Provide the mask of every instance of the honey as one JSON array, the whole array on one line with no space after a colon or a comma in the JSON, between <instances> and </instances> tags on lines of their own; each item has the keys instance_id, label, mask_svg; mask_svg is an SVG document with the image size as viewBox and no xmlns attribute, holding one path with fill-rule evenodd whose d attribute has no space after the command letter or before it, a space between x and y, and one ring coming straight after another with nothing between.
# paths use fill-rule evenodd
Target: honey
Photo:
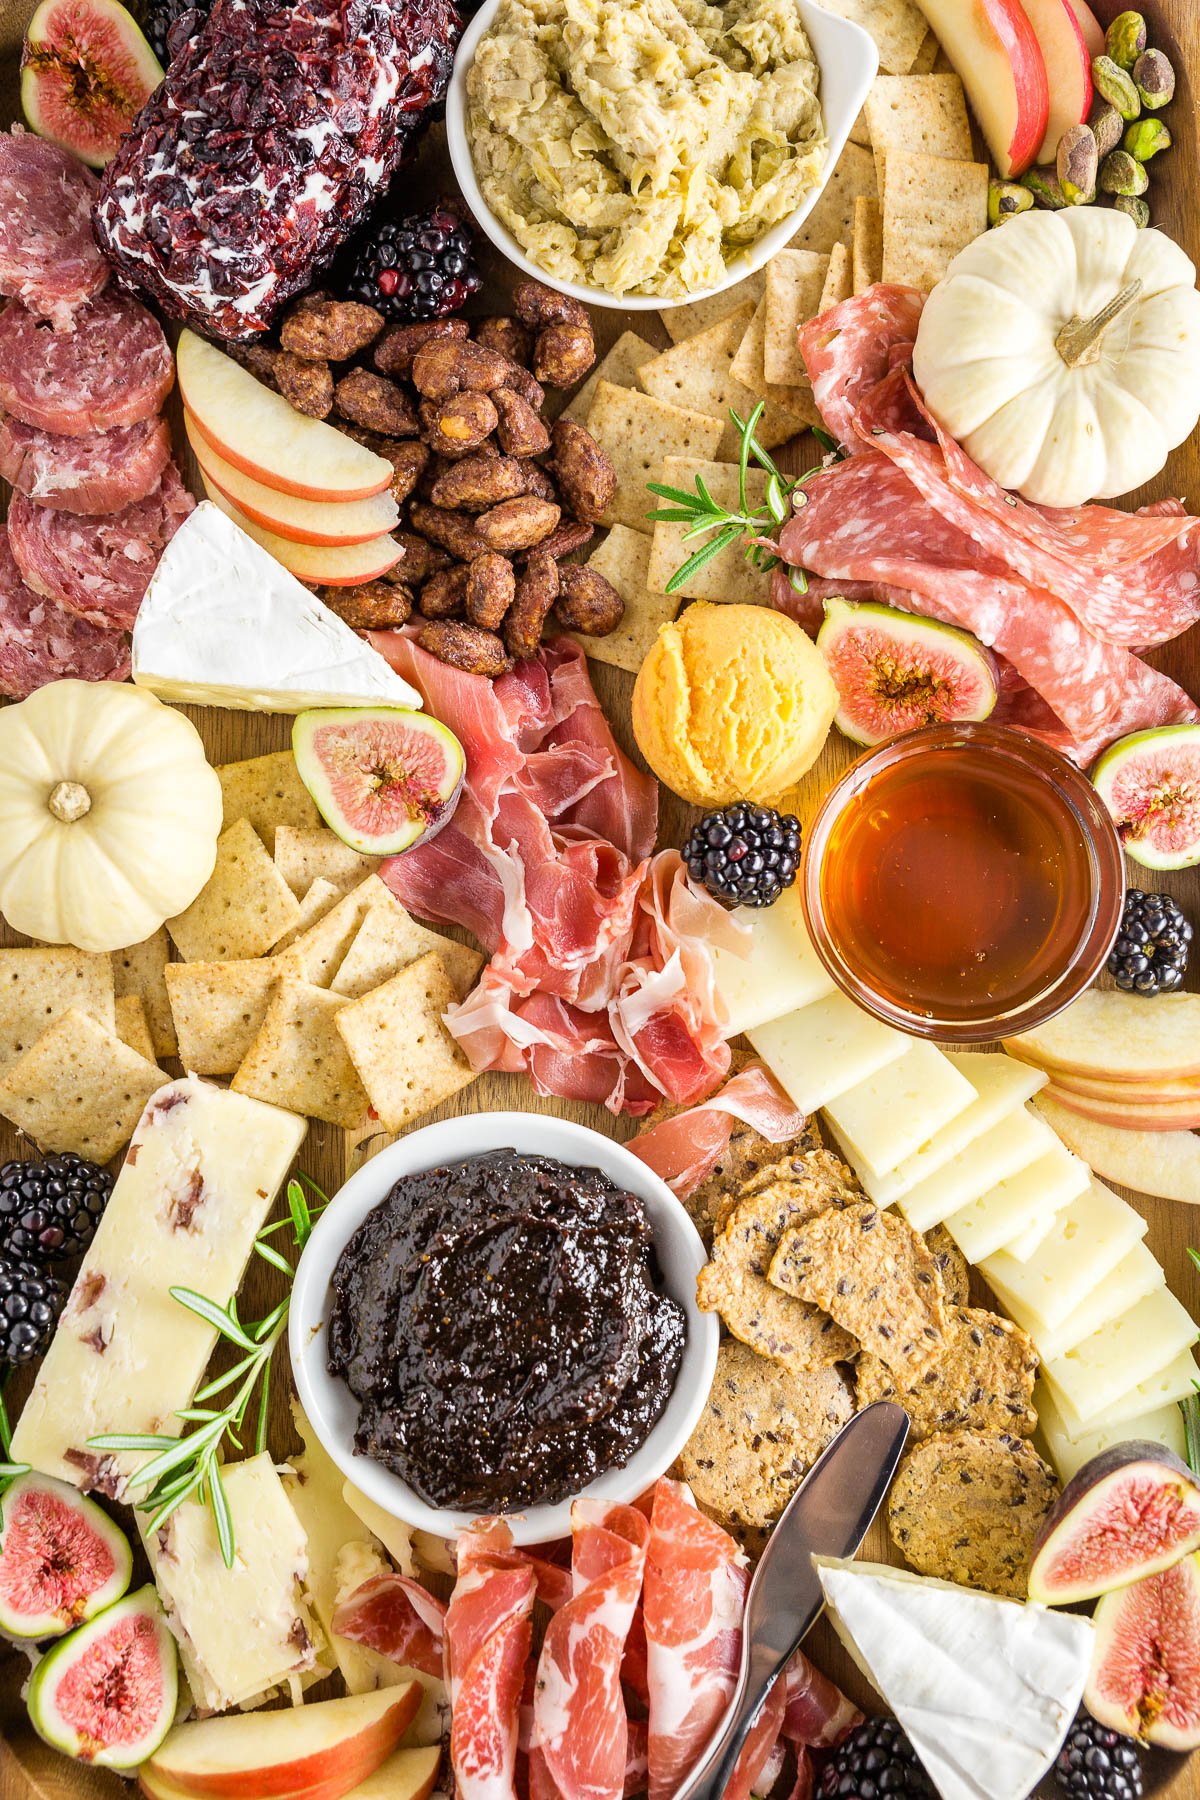
<instances>
[{"instance_id":1,"label":"honey","mask_svg":"<svg viewBox=\"0 0 1200 1800\"><path fill-rule=\"evenodd\" d=\"M1070 764L1018 733L988 726L937 727L906 735L860 759L831 793L813 826L806 849L805 902L816 947L840 986L879 1016L919 1034L974 1042L1021 1028L1066 1004L1102 967L1118 925L1122 892L1121 858L1115 831L1089 783Z\"/></svg>"}]
</instances>

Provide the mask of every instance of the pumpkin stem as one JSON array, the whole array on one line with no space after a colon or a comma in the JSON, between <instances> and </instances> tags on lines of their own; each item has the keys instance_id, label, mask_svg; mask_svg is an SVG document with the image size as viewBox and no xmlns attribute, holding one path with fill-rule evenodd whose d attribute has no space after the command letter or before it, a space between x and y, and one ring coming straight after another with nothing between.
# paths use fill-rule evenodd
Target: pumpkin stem
<instances>
[{"instance_id":1,"label":"pumpkin stem","mask_svg":"<svg viewBox=\"0 0 1200 1800\"><path fill-rule=\"evenodd\" d=\"M63 823L73 823L84 817L91 809L92 802L90 794L82 784L72 781L60 781L51 792L47 804L53 817Z\"/></svg>"},{"instance_id":2,"label":"pumpkin stem","mask_svg":"<svg viewBox=\"0 0 1200 1800\"><path fill-rule=\"evenodd\" d=\"M1097 313L1090 319L1073 318L1060 331L1055 341L1056 349L1069 368L1091 364L1099 360L1103 336L1111 324L1136 300L1143 287L1141 278L1136 278L1121 290Z\"/></svg>"}]
</instances>

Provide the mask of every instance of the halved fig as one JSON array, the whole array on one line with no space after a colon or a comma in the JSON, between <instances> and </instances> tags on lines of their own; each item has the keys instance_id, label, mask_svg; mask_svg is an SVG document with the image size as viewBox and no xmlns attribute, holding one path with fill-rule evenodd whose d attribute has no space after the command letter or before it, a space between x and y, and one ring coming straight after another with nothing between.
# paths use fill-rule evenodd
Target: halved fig
<instances>
[{"instance_id":1,"label":"halved fig","mask_svg":"<svg viewBox=\"0 0 1200 1800\"><path fill-rule=\"evenodd\" d=\"M116 1603L54 1645L33 1671L25 1699L32 1724L44 1741L76 1759L115 1769L130 1769L141 1763L161 1744L173 1723L177 1702L176 1648L154 1587L149 1584Z\"/></svg>"},{"instance_id":2,"label":"halved fig","mask_svg":"<svg viewBox=\"0 0 1200 1800\"><path fill-rule=\"evenodd\" d=\"M1178 1752L1200 1748L1200 1556L1192 1554L1164 1570L1102 1598L1094 1614L1095 1635L1092 1664L1084 1691L1084 1704L1097 1720L1117 1731Z\"/></svg>"},{"instance_id":3,"label":"halved fig","mask_svg":"<svg viewBox=\"0 0 1200 1800\"><path fill-rule=\"evenodd\" d=\"M161 83L164 72L133 17L115 0L42 0L27 27L21 62L21 103L31 129L96 168L105 166L148 97Z\"/></svg>"},{"instance_id":4,"label":"halved fig","mask_svg":"<svg viewBox=\"0 0 1200 1800\"><path fill-rule=\"evenodd\" d=\"M0 1629L15 1638L40 1639L61 1635L119 1600L128 1587L132 1571L131 1547L123 1532L96 1503L65 1482L32 1472L12 1480L0 1501Z\"/></svg>"},{"instance_id":5,"label":"halved fig","mask_svg":"<svg viewBox=\"0 0 1200 1800\"><path fill-rule=\"evenodd\" d=\"M1191 867L1200 862L1200 725L1184 724L1138 731L1118 741L1102 754L1093 771L1092 781L1113 817L1126 852L1144 867L1169 870Z\"/></svg>"},{"instance_id":6,"label":"halved fig","mask_svg":"<svg viewBox=\"0 0 1200 1800\"><path fill-rule=\"evenodd\" d=\"M466 765L462 745L447 727L429 715L404 708L320 709L299 714L294 722L292 741L297 770L325 821L344 842L362 853L379 856L398 854L437 832L448 821L461 791Z\"/></svg>"},{"instance_id":7,"label":"halved fig","mask_svg":"<svg viewBox=\"0 0 1200 1800\"><path fill-rule=\"evenodd\" d=\"M1149 1441L1118 1443L1089 1460L1073 1477L1046 1516L1036 1536L1028 1580L1029 1598L1046 1605L1068 1605L1118 1589L1167 1567L1200 1547L1200 1483L1180 1459L1160 1444Z\"/></svg>"},{"instance_id":8,"label":"halved fig","mask_svg":"<svg viewBox=\"0 0 1200 1800\"><path fill-rule=\"evenodd\" d=\"M835 597L825 600L825 619L815 640L841 698L834 723L851 741L868 746L919 727L943 722L984 720L993 712L998 696L997 670L989 653L967 632L875 602L851 602Z\"/></svg>"}]
</instances>

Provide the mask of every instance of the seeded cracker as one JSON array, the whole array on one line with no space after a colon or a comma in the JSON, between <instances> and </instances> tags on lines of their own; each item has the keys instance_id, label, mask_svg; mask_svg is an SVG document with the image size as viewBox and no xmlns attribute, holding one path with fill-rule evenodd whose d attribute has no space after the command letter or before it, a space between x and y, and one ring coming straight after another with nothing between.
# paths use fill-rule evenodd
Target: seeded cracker
<instances>
[{"instance_id":1,"label":"seeded cracker","mask_svg":"<svg viewBox=\"0 0 1200 1800\"><path fill-rule=\"evenodd\" d=\"M608 455L618 476L614 502L602 523L620 523L649 535L654 528L646 516L654 500L644 485L667 456L715 457L723 434L722 423L702 412L664 402L647 393L625 389L600 381L586 427Z\"/></svg>"},{"instance_id":2,"label":"seeded cracker","mask_svg":"<svg viewBox=\"0 0 1200 1800\"><path fill-rule=\"evenodd\" d=\"M658 354L657 349L631 330L622 333L564 409L562 415L585 426L600 381L605 380L615 386L636 390L638 386L638 370Z\"/></svg>"},{"instance_id":3,"label":"seeded cracker","mask_svg":"<svg viewBox=\"0 0 1200 1800\"><path fill-rule=\"evenodd\" d=\"M878 192L874 159L870 151L853 143L847 143L821 194L804 224L791 241L789 247L829 254L837 242L849 243L852 235L855 199L859 197L877 198Z\"/></svg>"},{"instance_id":4,"label":"seeded cracker","mask_svg":"<svg viewBox=\"0 0 1200 1800\"><path fill-rule=\"evenodd\" d=\"M909 73L929 33L925 17L913 0L823 0L826 9L860 26L870 34L878 47L881 69L885 74L902 75Z\"/></svg>"},{"instance_id":5,"label":"seeded cracker","mask_svg":"<svg viewBox=\"0 0 1200 1800\"><path fill-rule=\"evenodd\" d=\"M268 1007L263 1022L231 1084L234 1090L294 1112L348 1128L359 1126L367 1111L368 1101L336 1028L337 1015L351 1003L284 970Z\"/></svg>"},{"instance_id":6,"label":"seeded cracker","mask_svg":"<svg viewBox=\"0 0 1200 1800\"><path fill-rule=\"evenodd\" d=\"M765 292L766 270L760 269L715 295L677 307L661 309L659 316L673 343L679 343L710 328L749 302L756 307Z\"/></svg>"},{"instance_id":7,"label":"seeded cracker","mask_svg":"<svg viewBox=\"0 0 1200 1800\"><path fill-rule=\"evenodd\" d=\"M378 987L431 950L437 953L450 979L457 999L463 1000L477 979L484 960L480 953L418 923L389 896L389 905L373 904L366 913L331 984L332 990L349 998L359 998Z\"/></svg>"},{"instance_id":8,"label":"seeded cracker","mask_svg":"<svg viewBox=\"0 0 1200 1800\"><path fill-rule=\"evenodd\" d=\"M374 1108L388 1131L396 1132L476 1079L467 1059L442 1022L442 1016L457 996L437 952L427 952L375 991L345 1005L336 1025Z\"/></svg>"},{"instance_id":9,"label":"seeded cracker","mask_svg":"<svg viewBox=\"0 0 1200 1800\"><path fill-rule=\"evenodd\" d=\"M300 900L300 911L294 926L280 938L273 947L272 954L276 955L293 944L332 909L340 897L339 888L322 877L317 877Z\"/></svg>"},{"instance_id":10,"label":"seeded cracker","mask_svg":"<svg viewBox=\"0 0 1200 1800\"><path fill-rule=\"evenodd\" d=\"M781 386L768 381L765 374L766 300L764 296L748 325L731 363L731 373L750 391L755 401L764 400L767 408L755 433L767 449L786 441L808 427L821 421L810 387ZM736 455L740 446L740 436L731 425L730 430L735 440L731 455ZM739 407L739 415L745 419L746 413Z\"/></svg>"},{"instance_id":11,"label":"seeded cracker","mask_svg":"<svg viewBox=\"0 0 1200 1800\"><path fill-rule=\"evenodd\" d=\"M883 219L883 280L928 292L945 274L955 255L987 230L988 169L987 165L895 150L888 157Z\"/></svg>"},{"instance_id":12,"label":"seeded cracker","mask_svg":"<svg viewBox=\"0 0 1200 1800\"><path fill-rule=\"evenodd\" d=\"M0 1084L0 1113L48 1152L72 1151L102 1166L111 1160L129 1140L148 1099L163 1084L164 1076L156 1065L125 1045L115 1033L80 1011L68 1010L53 1022L32 1047L8 1068Z\"/></svg>"},{"instance_id":13,"label":"seeded cracker","mask_svg":"<svg viewBox=\"0 0 1200 1800\"><path fill-rule=\"evenodd\" d=\"M851 297L853 293L853 266L851 250L847 244L839 243L834 245L829 258L829 265L818 308L819 314Z\"/></svg>"},{"instance_id":14,"label":"seeded cracker","mask_svg":"<svg viewBox=\"0 0 1200 1800\"><path fill-rule=\"evenodd\" d=\"M262 1025L281 965L271 958L212 963L174 963L167 966L166 977L179 1046L179 1059L189 1073L208 1075L230 1075L238 1069Z\"/></svg>"},{"instance_id":15,"label":"seeded cracker","mask_svg":"<svg viewBox=\"0 0 1200 1800\"><path fill-rule=\"evenodd\" d=\"M109 958L65 947L0 950L0 1072L6 1070L24 1052L32 1047L49 1025L72 1009L90 1016L111 1032L115 1025L113 972Z\"/></svg>"},{"instance_id":16,"label":"seeded cracker","mask_svg":"<svg viewBox=\"0 0 1200 1800\"><path fill-rule=\"evenodd\" d=\"M344 895L379 867L380 859L362 855L343 843L332 831L325 829L310 830L281 825L276 832L274 859L279 872L297 899L306 894L316 879L326 879Z\"/></svg>"},{"instance_id":17,"label":"seeded cracker","mask_svg":"<svg viewBox=\"0 0 1200 1800\"><path fill-rule=\"evenodd\" d=\"M278 953L310 984L329 988L369 911L374 907L389 908L398 913L403 911L379 876L371 873L348 892L311 927Z\"/></svg>"},{"instance_id":18,"label":"seeded cracker","mask_svg":"<svg viewBox=\"0 0 1200 1800\"><path fill-rule=\"evenodd\" d=\"M749 604L767 604L770 592L770 572L755 568L744 556L744 545L739 542L729 546L695 571L671 598L676 608L683 598ZM739 505L738 469L734 464L667 458L654 478L663 484L692 493L698 473L718 505L731 509ZM697 541L684 542L685 526L661 520L654 525L646 577L650 590L662 594L671 575L697 549ZM762 504L766 481L765 472L751 468L747 474L747 496L752 508ZM666 507L669 502L650 496L657 506Z\"/></svg>"},{"instance_id":19,"label":"seeded cracker","mask_svg":"<svg viewBox=\"0 0 1200 1800\"><path fill-rule=\"evenodd\" d=\"M830 257L813 252L783 250L772 260L767 269L763 372L769 382L812 390L798 342L798 327L818 315L830 267Z\"/></svg>"},{"instance_id":20,"label":"seeded cracker","mask_svg":"<svg viewBox=\"0 0 1200 1800\"><path fill-rule=\"evenodd\" d=\"M176 1045L172 1016L163 972L170 955L169 937L164 926L141 943L112 953L110 958L116 998L134 994L142 1001L150 1031L156 1057L175 1055Z\"/></svg>"},{"instance_id":21,"label":"seeded cracker","mask_svg":"<svg viewBox=\"0 0 1200 1800\"><path fill-rule=\"evenodd\" d=\"M653 541L644 534L616 524L585 565L603 575L620 594L625 608L622 620L612 633L599 638L580 633L572 634L590 658L637 674L662 625L674 620L680 603L680 596L667 596L650 588L647 581Z\"/></svg>"},{"instance_id":22,"label":"seeded cracker","mask_svg":"<svg viewBox=\"0 0 1200 1800\"><path fill-rule=\"evenodd\" d=\"M965 1431L934 1435L918 1445L903 1460L888 1499L888 1526L895 1544L918 1573L1024 1600L1027 1572L1035 1534L1059 1491L1051 1470L1026 1440L1010 1433L981 1433Z\"/></svg>"},{"instance_id":23,"label":"seeded cracker","mask_svg":"<svg viewBox=\"0 0 1200 1800\"><path fill-rule=\"evenodd\" d=\"M860 1409L877 1400L897 1401L908 1413L913 1441L941 1432L961 1429L1006 1431L1021 1437L1031 1437L1039 1422L1031 1400L1039 1358L1029 1338L1019 1327L987 1310L967 1307L949 1308L945 1349L914 1383L900 1384L884 1363L867 1352L860 1357L855 1371L857 1403Z\"/></svg>"},{"instance_id":24,"label":"seeded cracker","mask_svg":"<svg viewBox=\"0 0 1200 1800\"><path fill-rule=\"evenodd\" d=\"M224 961L263 956L296 921L300 907L250 822L242 819L219 836L215 871L194 902L166 925L182 957L188 961Z\"/></svg>"},{"instance_id":25,"label":"seeded cracker","mask_svg":"<svg viewBox=\"0 0 1200 1800\"><path fill-rule=\"evenodd\" d=\"M970 126L962 82L956 74L928 74L901 76L882 76L876 81L866 101L880 194L886 198L886 158L892 151L919 152L936 157L971 162L973 152Z\"/></svg>"},{"instance_id":26,"label":"seeded cracker","mask_svg":"<svg viewBox=\"0 0 1200 1800\"><path fill-rule=\"evenodd\" d=\"M216 767L222 790L225 829L241 818L248 819L270 851L274 851L276 830L280 825L313 830L320 828L322 821L314 801L301 780L291 751L286 750Z\"/></svg>"},{"instance_id":27,"label":"seeded cracker","mask_svg":"<svg viewBox=\"0 0 1200 1800\"><path fill-rule=\"evenodd\" d=\"M743 1192L749 1191L761 1171L776 1165L787 1146L772 1143L751 1127L737 1127L731 1136L729 1145L709 1175L683 1202L706 1246L711 1245L714 1231L720 1228ZM810 1118L802 1136L793 1147L797 1160L807 1154L822 1155L816 1121Z\"/></svg>"},{"instance_id":28,"label":"seeded cracker","mask_svg":"<svg viewBox=\"0 0 1200 1800\"><path fill-rule=\"evenodd\" d=\"M114 1003L115 1032L124 1044L151 1063L156 1060L153 1042L142 1001L137 995L130 994L118 997Z\"/></svg>"},{"instance_id":29,"label":"seeded cracker","mask_svg":"<svg viewBox=\"0 0 1200 1800\"><path fill-rule=\"evenodd\" d=\"M879 201L860 197L855 203L852 242L852 281L854 295L860 294L883 278L883 212Z\"/></svg>"},{"instance_id":30,"label":"seeded cracker","mask_svg":"<svg viewBox=\"0 0 1200 1800\"><path fill-rule=\"evenodd\" d=\"M965 1306L969 1304L970 1272L967 1260L944 1226L939 1224L923 1233L925 1242L936 1264L942 1280L944 1301L948 1308Z\"/></svg>"}]
</instances>

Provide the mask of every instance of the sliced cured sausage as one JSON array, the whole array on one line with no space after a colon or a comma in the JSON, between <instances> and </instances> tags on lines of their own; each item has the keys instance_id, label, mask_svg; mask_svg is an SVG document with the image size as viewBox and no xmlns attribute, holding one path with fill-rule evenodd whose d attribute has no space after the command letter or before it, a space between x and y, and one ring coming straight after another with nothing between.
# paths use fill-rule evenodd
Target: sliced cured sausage
<instances>
[{"instance_id":1,"label":"sliced cured sausage","mask_svg":"<svg viewBox=\"0 0 1200 1800\"><path fill-rule=\"evenodd\" d=\"M81 163L56 146L18 128L0 135L0 294L18 299L32 312L49 320L56 330L70 332L76 309L99 293L108 280L108 267L93 238L90 220L99 182Z\"/></svg>"},{"instance_id":2,"label":"sliced cured sausage","mask_svg":"<svg viewBox=\"0 0 1200 1800\"><path fill-rule=\"evenodd\" d=\"M41 507L23 495L14 496L8 520L11 551L28 586L67 610L93 623L119 629L132 629L142 597L165 546L195 505L173 464L168 464L157 486L147 497L115 513L89 517Z\"/></svg>"},{"instance_id":3,"label":"sliced cured sausage","mask_svg":"<svg viewBox=\"0 0 1200 1800\"><path fill-rule=\"evenodd\" d=\"M31 590L22 579L11 552L7 531L0 525L0 694L19 701L53 680L70 679L123 681L130 673L130 640L122 633L95 626L67 612Z\"/></svg>"},{"instance_id":4,"label":"sliced cured sausage","mask_svg":"<svg viewBox=\"0 0 1200 1800\"><path fill-rule=\"evenodd\" d=\"M111 288L75 315L75 330L55 333L50 324L14 301L0 315L0 408L24 423L71 437L128 426L157 414L172 384L174 369L169 345L157 320L136 301Z\"/></svg>"},{"instance_id":5,"label":"sliced cured sausage","mask_svg":"<svg viewBox=\"0 0 1200 1800\"><path fill-rule=\"evenodd\" d=\"M79 514L96 514L116 511L145 497L156 485L170 457L170 434L165 419L148 418L133 425L79 437L64 437L0 414L0 475L22 494L42 505Z\"/></svg>"}]
</instances>

